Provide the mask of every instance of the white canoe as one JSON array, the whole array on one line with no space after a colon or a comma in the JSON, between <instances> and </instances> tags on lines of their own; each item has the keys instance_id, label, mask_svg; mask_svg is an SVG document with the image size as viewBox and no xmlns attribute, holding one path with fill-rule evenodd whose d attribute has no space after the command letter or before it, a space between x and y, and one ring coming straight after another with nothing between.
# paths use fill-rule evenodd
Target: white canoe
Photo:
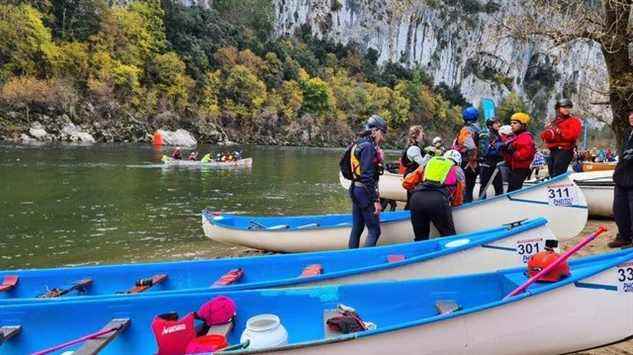
<instances>
[{"instance_id":1,"label":"white canoe","mask_svg":"<svg viewBox=\"0 0 633 355\"><path fill-rule=\"evenodd\" d=\"M406 201L407 197L406 190L402 187L402 183L403 179L402 175L396 174L386 171L380 177L379 182L379 186L380 196L383 198L398 201ZM348 190L351 184L351 180L345 179L339 172L339 181L341 186L346 190Z\"/></svg>"},{"instance_id":2,"label":"white canoe","mask_svg":"<svg viewBox=\"0 0 633 355\"><path fill-rule=\"evenodd\" d=\"M588 214L586 202L583 193L566 174L524 189L492 198L467 204L453 209L453 216L457 234L468 233L522 220L543 217L550 221L549 228L559 240L566 240L579 234L585 226ZM283 217L261 217L202 213L202 224L205 235L212 240L227 244L239 245L257 249L284 252L296 252L341 249L347 248L351 225L351 214ZM379 245L408 242L414 240L409 211L398 211L381 213L381 233ZM437 236L437 231L432 228L432 235ZM567 194L569 198L558 198ZM254 226L258 228L248 228Z\"/></svg>"},{"instance_id":3,"label":"white canoe","mask_svg":"<svg viewBox=\"0 0 633 355\"><path fill-rule=\"evenodd\" d=\"M195 167L215 167L220 168L224 167L231 168L237 167L244 168L248 168L252 167L253 159L251 158L246 158L235 161L228 162L224 162L212 161L207 162L188 160L177 160L163 155L162 161L165 166L172 166Z\"/></svg>"},{"instance_id":4,"label":"white canoe","mask_svg":"<svg viewBox=\"0 0 633 355\"><path fill-rule=\"evenodd\" d=\"M583 192L587 201L590 216L599 217L604 217L609 218L613 217L613 201L614 195L613 170L608 171L600 171L581 173L575 173L571 175L572 178L581 189Z\"/></svg>"}]
</instances>

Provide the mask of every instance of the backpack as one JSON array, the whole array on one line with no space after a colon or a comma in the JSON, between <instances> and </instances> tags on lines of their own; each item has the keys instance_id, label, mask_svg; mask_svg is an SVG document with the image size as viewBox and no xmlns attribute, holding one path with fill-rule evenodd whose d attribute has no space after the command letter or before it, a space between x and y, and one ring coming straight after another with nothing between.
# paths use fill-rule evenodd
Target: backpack
<instances>
[{"instance_id":1,"label":"backpack","mask_svg":"<svg viewBox=\"0 0 633 355\"><path fill-rule=\"evenodd\" d=\"M351 161L351 156L356 145L357 144L350 144L345 151L341 157L339 164L340 171L344 178L350 180L354 180L354 175L352 170Z\"/></svg>"}]
</instances>

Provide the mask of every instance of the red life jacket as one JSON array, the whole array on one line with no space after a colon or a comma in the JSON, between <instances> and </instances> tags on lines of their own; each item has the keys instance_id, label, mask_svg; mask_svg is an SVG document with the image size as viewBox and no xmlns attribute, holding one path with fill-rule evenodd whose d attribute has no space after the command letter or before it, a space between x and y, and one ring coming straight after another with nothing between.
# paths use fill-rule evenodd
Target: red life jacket
<instances>
[{"instance_id":1,"label":"red life jacket","mask_svg":"<svg viewBox=\"0 0 633 355\"><path fill-rule=\"evenodd\" d=\"M508 143L512 145L513 150L512 154L504 154L504 157L511 169L529 169L536 153L536 149L533 137L531 133L527 131L522 131Z\"/></svg>"},{"instance_id":2,"label":"red life jacket","mask_svg":"<svg viewBox=\"0 0 633 355\"><path fill-rule=\"evenodd\" d=\"M578 118L574 116L561 117L559 116L541 133L541 137L549 149L558 149L571 150L576 147L576 142L582 132L582 121Z\"/></svg>"},{"instance_id":3,"label":"red life jacket","mask_svg":"<svg viewBox=\"0 0 633 355\"><path fill-rule=\"evenodd\" d=\"M184 317L177 320L167 320L158 316L154 317L151 326L158 345L158 355L180 355L185 354L187 346L196 336L195 324L194 323L195 318L193 313L189 313Z\"/></svg>"}]
</instances>

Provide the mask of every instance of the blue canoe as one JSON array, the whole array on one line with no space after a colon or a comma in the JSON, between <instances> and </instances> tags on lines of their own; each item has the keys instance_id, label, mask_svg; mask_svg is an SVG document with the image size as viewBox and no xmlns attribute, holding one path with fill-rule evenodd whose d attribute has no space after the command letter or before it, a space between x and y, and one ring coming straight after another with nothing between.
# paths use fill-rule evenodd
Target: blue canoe
<instances>
[{"instance_id":1,"label":"blue canoe","mask_svg":"<svg viewBox=\"0 0 633 355\"><path fill-rule=\"evenodd\" d=\"M527 280L524 267L488 273L432 279L287 289L234 291L223 293L235 301L237 308L235 328L228 335L229 344L237 344L249 318L263 314L275 314L288 332L287 345L270 349L284 353L317 354L350 354L355 353L386 354L557 354L577 351L623 340L633 335L633 250L613 253L570 261L571 276L555 283L535 283L526 292L504 301L504 296ZM2 355L25 354L72 340L101 329L110 330L119 325L127 326L107 335L110 341L101 354L155 354L157 350L150 324L155 315L176 312L181 316L196 310L216 294L208 292L176 295L161 295L132 298L115 298L87 301L23 304L0 307L0 331L6 334L17 334L0 345ZM325 326L326 320L333 316L341 304L354 308L363 321L374 323L368 330L347 334L337 333ZM94 340L85 346L96 347ZM249 349L234 353L250 353Z\"/></svg>"},{"instance_id":2,"label":"blue canoe","mask_svg":"<svg viewBox=\"0 0 633 355\"><path fill-rule=\"evenodd\" d=\"M568 173L528 187L499 196L473 202L453 209L453 218L457 234L467 233L498 226L500 224L528 218L544 217L550 222L549 227L559 240L565 240L577 236L583 229L587 221L588 213L587 204L583 193L571 179ZM206 236L212 240L227 244L240 245L256 249L283 252L297 252L340 249L346 249L351 229L352 214L300 216L278 216L266 217L216 213L204 211L202 217L202 225ZM409 211L381 212L381 234L378 244L402 243L414 240Z\"/></svg>"},{"instance_id":3,"label":"blue canoe","mask_svg":"<svg viewBox=\"0 0 633 355\"><path fill-rule=\"evenodd\" d=\"M11 270L0 272L0 281L7 286L12 275L18 278L14 286L0 292L0 304L83 298L124 297L135 294L142 295L161 293L169 294L206 291L213 289L222 291L309 284L319 282L342 283L452 275L473 272L481 272L520 265L527 255L519 255L516 249L518 241L529 240L536 245L532 252L542 249L545 239L554 239L545 219L541 218L516 224L469 234L421 242L380 247L349 250L208 260L40 269L22 270ZM144 290L133 291L138 280L153 280ZM224 277L225 285L213 285ZM540 244L533 241L538 237Z\"/></svg>"}]
</instances>

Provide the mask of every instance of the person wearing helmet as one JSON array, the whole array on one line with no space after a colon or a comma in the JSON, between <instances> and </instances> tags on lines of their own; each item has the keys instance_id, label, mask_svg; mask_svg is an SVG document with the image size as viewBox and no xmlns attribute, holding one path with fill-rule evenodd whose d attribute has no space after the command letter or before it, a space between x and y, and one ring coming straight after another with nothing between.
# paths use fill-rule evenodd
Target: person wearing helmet
<instances>
[{"instance_id":1,"label":"person wearing helmet","mask_svg":"<svg viewBox=\"0 0 633 355\"><path fill-rule=\"evenodd\" d=\"M427 146L425 149L425 153L430 155L431 156L440 156L444 154L445 150L443 146L443 142L442 138L438 136L433 139L432 144L431 146Z\"/></svg>"},{"instance_id":2,"label":"person wearing helmet","mask_svg":"<svg viewBox=\"0 0 633 355\"><path fill-rule=\"evenodd\" d=\"M534 140L532 134L527 129L528 125L531 120L530 116L525 113L519 112L511 115L511 124L514 135L514 137L504 143L501 149L506 163L510 169L508 192L514 191L522 188L524 182L531 174L530 166L534 158L536 151Z\"/></svg>"},{"instance_id":3,"label":"person wearing helmet","mask_svg":"<svg viewBox=\"0 0 633 355\"><path fill-rule=\"evenodd\" d=\"M580 118L571 115L570 110L574 106L571 100L564 98L557 101L555 108L557 116L554 120L546 125L544 130L540 136L550 151L550 158L548 162L548 168L550 177L558 176L566 172L574 156L574 151L576 147L576 142L582 132L582 122Z\"/></svg>"},{"instance_id":4,"label":"person wearing helmet","mask_svg":"<svg viewBox=\"0 0 633 355\"><path fill-rule=\"evenodd\" d=\"M182 154L181 149L180 147L176 147L174 151L172 153L172 159L179 160L183 159L182 158Z\"/></svg>"},{"instance_id":5,"label":"person wearing helmet","mask_svg":"<svg viewBox=\"0 0 633 355\"><path fill-rule=\"evenodd\" d=\"M375 246L381 233L379 219L381 208L380 198L378 190L378 182L382 164L382 157L380 146L384 141L384 137L387 132L387 125L385 120L377 115L372 115L367 121L365 126L358 139L351 147L349 163L351 168L352 182L349 192L352 203L353 224L348 243L349 248L359 248L360 238L366 226L368 233L364 246Z\"/></svg>"},{"instance_id":6,"label":"person wearing helmet","mask_svg":"<svg viewBox=\"0 0 633 355\"><path fill-rule=\"evenodd\" d=\"M430 223L432 222L441 236L455 235L455 229L452 214L452 206L457 206L463 204L464 178L464 173L460 166L462 162L462 154L455 150L449 150L442 156L437 156L430 159L423 172L422 182L413 189L410 204L411 221L415 237L414 241L428 240L430 233Z\"/></svg>"},{"instance_id":7,"label":"person wearing helmet","mask_svg":"<svg viewBox=\"0 0 633 355\"><path fill-rule=\"evenodd\" d=\"M479 193L480 199L486 198L486 193L484 190L488 185L491 178L493 179L492 184L495 191L495 195L499 195L503 194L503 181L502 174L494 173L499 168L497 165L504 160L500 149L503 143L498 131L501 126L499 119L495 117L492 117L486 121L488 132L484 146L483 144L482 160L480 167L480 188Z\"/></svg>"},{"instance_id":8,"label":"person wearing helmet","mask_svg":"<svg viewBox=\"0 0 633 355\"><path fill-rule=\"evenodd\" d=\"M464 126L460 130L453 144L453 148L462 154L462 167L465 174L466 187L465 189L464 202L471 202L473 199L473 193L479 169L478 165L479 151L478 153L480 129L477 123L479 113L477 109L471 106L465 109L462 114L464 122Z\"/></svg>"},{"instance_id":9,"label":"person wearing helmet","mask_svg":"<svg viewBox=\"0 0 633 355\"><path fill-rule=\"evenodd\" d=\"M400 163L403 170L403 177L414 171L419 167L423 168L431 157L428 153L423 155L420 145L424 140L424 134L422 126L417 125L410 127L408 137L408 147L404 150L400 159ZM407 191L407 202L405 206L405 210L409 210L409 200L411 195L411 191Z\"/></svg>"},{"instance_id":10,"label":"person wearing helmet","mask_svg":"<svg viewBox=\"0 0 633 355\"><path fill-rule=\"evenodd\" d=\"M613 212L615 221L619 232L616 238L607 244L612 248L624 248L633 247L633 110L628 114L628 121L631 128L624 138L622 147L618 162L613 174L614 190Z\"/></svg>"}]
</instances>

